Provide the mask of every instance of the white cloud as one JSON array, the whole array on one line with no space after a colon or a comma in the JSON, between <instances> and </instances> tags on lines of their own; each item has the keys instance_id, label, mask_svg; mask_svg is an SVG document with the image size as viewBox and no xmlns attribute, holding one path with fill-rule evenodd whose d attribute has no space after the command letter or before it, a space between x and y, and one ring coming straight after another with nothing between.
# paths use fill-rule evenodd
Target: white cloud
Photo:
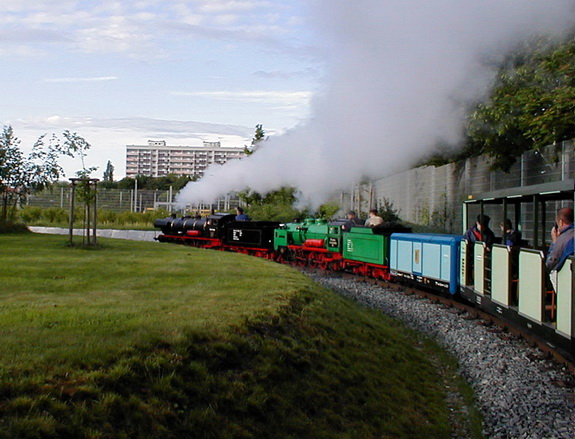
<instances>
[{"instance_id":1,"label":"white cloud","mask_svg":"<svg viewBox=\"0 0 575 439\"><path fill-rule=\"evenodd\" d=\"M4 29L0 30L0 42L13 44L14 43L20 44L25 43L42 43L65 42L70 42L69 37L62 32L57 30L44 29L38 28L25 27L18 29Z\"/></svg>"},{"instance_id":2,"label":"white cloud","mask_svg":"<svg viewBox=\"0 0 575 439\"><path fill-rule=\"evenodd\" d=\"M75 43L67 49L85 53L123 53L140 58L163 58L170 55L169 45L181 39L183 35L192 40L197 38L253 42L267 45L277 51L282 49L278 44L278 35L288 35L293 30L291 24L280 21L276 10L286 8L269 1L229 0L206 0L190 2L185 0L145 1L108 1L88 2L66 1L50 2L41 0L37 2L25 1L17 7L5 2L0 2L0 12L5 11L3 18L4 27L0 34L0 44L23 42L28 44L65 41ZM4 49L0 54L10 52Z\"/></svg>"},{"instance_id":3,"label":"white cloud","mask_svg":"<svg viewBox=\"0 0 575 439\"><path fill-rule=\"evenodd\" d=\"M237 0L206 0L208 1L199 2L200 4L198 9L204 12L213 13L236 11L245 11L256 10L269 7L271 2L263 1Z\"/></svg>"},{"instance_id":4,"label":"white cloud","mask_svg":"<svg viewBox=\"0 0 575 439\"><path fill-rule=\"evenodd\" d=\"M179 92L172 92L171 95L181 96L202 97L207 98L227 100L242 100L256 102L267 102L272 103L276 102L291 103L303 103L308 104L313 95L311 92L302 91L296 92L266 91L210 91L188 92L181 91Z\"/></svg>"},{"instance_id":5,"label":"white cloud","mask_svg":"<svg viewBox=\"0 0 575 439\"><path fill-rule=\"evenodd\" d=\"M55 83L61 83L84 82L98 82L115 80L119 79L115 76L104 76L102 77L78 77L56 78L48 78L44 80L44 82Z\"/></svg>"}]
</instances>

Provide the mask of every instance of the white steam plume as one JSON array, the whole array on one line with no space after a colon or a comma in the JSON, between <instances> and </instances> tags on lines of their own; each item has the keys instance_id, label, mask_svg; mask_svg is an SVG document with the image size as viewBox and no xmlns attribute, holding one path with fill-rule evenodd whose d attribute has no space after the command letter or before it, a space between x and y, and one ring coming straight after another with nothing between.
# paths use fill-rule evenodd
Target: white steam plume
<instances>
[{"instance_id":1,"label":"white steam plume","mask_svg":"<svg viewBox=\"0 0 575 439\"><path fill-rule=\"evenodd\" d=\"M372 0L319 0L312 3L312 17L317 29L329 44L326 88L313 104L311 119L306 124L265 142L263 147L247 159L228 163L223 167L212 166L204 178L185 187L178 197L178 203L211 202L218 196L248 187L263 194L286 185L296 186L313 206L319 205L335 190L346 189L363 177L379 178L412 165L440 141L455 143L461 134L464 102L484 95L493 76L492 63L534 34L559 35L573 26L575 7L574 0Z\"/></svg>"}]
</instances>

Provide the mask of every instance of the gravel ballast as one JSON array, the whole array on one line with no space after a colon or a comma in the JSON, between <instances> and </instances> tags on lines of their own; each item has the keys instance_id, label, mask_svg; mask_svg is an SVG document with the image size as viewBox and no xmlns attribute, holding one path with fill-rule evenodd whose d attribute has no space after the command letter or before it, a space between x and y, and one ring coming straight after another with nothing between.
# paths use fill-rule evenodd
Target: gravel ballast
<instances>
[{"instance_id":1,"label":"gravel ballast","mask_svg":"<svg viewBox=\"0 0 575 439\"><path fill-rule=\"evenodd\" d=\"M391 291L375 285L350 279L316 276L316 281L337 292L400 320L407 326L434 338L458 359L461 376L467 380L474 389L477 407L484 415L484 435L489 438L547 439L556 438L575 438L575 412L574 377L563 368L517 337L491 330L478 320L457 312L449 312L445 307L414 295Z\"/></svg>"}]
</instances>

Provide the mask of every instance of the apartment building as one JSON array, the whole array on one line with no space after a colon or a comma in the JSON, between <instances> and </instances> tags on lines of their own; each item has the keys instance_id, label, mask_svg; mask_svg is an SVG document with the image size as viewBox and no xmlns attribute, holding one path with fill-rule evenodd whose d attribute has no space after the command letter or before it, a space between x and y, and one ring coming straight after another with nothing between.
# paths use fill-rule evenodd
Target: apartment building
<instances>
[{"instance_id":1,"label":"apartment building","mask_svg":"<svg viewBox=\"0 0 575 439\"><path fill-rule=\"evenodd\" d=\"M126 145L126 177L133 177L141 175L158 177L170 174L195 176L199 177L203 176L208 166L214 163L223 164L230 160L241 159L244 155L243 148L222 147L220 142L204 142L202 147L182 146L168 146L165 141L154 141L150 140L147 145Z\"/></svg>"}]
</instances>

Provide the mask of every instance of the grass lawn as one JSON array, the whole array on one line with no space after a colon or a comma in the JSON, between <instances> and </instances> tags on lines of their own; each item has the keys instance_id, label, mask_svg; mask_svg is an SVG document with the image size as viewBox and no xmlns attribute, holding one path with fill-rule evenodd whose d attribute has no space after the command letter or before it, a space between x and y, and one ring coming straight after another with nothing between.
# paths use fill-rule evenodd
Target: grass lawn
<instances>
[{"instance_id":1,"label":"grass lawn","mask_svg":"<svg viewBox=\"0 0 575 439\"><path fill-rule=\"evenodd\" d=\"M98 249L68 248L62 235L6 234L0 238L0 438L430 438L444 438L450 435L444 380L453 382L456 365L433 345L377 312L366 309L318 286L290 267L241 255L162 244L101 239Z\"/></svg>"}]
</instances>

